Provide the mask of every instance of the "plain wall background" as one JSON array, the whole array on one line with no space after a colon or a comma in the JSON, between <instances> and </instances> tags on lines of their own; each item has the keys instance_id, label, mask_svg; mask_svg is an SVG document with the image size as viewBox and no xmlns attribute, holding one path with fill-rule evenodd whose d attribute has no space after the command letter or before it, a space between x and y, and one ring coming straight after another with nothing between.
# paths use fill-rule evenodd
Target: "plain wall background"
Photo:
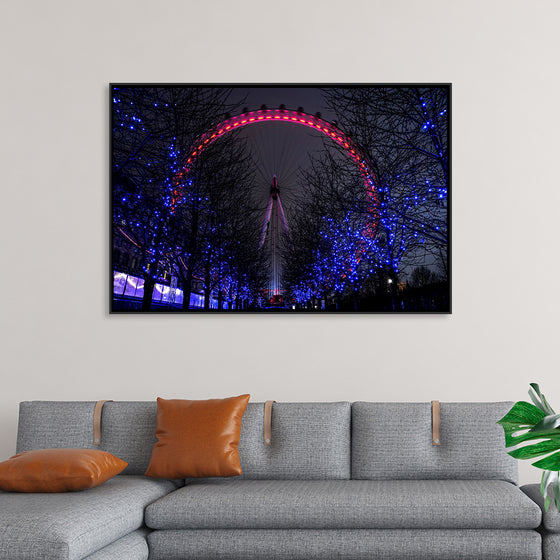
<instances>
[{"instance_id":1,"label":"plain wall background","mask_svg":"<svg viewBox=\"0 0 560 560\"><path fill-rule=\"evenodd\" d=\"M558 260L560 187L558 167L560 146L558 0L430 0L288 1L97 0L89 3L70 0L4 0L0 6L0 162L1 199L0 460L14 453L18 402L31 399L150 400L156 397L209 398L250 392L254 400L490 401L526 399L528 383L537 380L553 405L560 409ZM109 316L108 82L453 82L452 253L453 314L449 316L335 316ZM522 481L538 480L540 472L525 463L521 466Z\"/></svg>"}]
</instances>

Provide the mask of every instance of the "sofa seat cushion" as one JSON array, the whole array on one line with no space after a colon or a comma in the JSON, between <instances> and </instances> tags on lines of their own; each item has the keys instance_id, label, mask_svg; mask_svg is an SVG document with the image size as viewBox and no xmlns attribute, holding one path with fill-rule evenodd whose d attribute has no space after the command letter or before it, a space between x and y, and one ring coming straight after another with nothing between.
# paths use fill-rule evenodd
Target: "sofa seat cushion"
<instances>
[{"instance_id":1,"label":"sofa seat cushion","mask_svg":"<svg viewBox=\"0 0 560 560\"><path fill-rule=\"evenodd\" d=\"M118 475L99 487L78 492L60 493L18 493L0 492L0 557L12 560L80 560L143 526L144 507L178 487L176 483L164 480L156 480L141 476Z\"/></svg>"},{"instance_id":2,"label":"sofa seat cushion","mask_svg":"<svg viewBox=\"0 0 560 560\"><path fill-rule=\"evenodd\" d=\"M193 482L153 503L146 509L146 524L153 529L416 529L531 529L539 526L541 519L540 508L515 485L502 481L465 481L437 480L401 481L299 481L214 480Z\"/></svg>"}]
</instances>

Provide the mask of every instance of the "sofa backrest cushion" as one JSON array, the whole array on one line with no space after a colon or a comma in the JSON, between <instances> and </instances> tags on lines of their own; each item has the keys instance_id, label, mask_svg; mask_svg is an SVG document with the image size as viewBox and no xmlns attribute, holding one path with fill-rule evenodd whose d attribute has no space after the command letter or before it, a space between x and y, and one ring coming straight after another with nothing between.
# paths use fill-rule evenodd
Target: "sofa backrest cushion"
<instances>
[{"instance_id":1,"label":"sofa backrest cushion","mask_svg":"<svg viewBox=\"0 0 560 560\"><path fill-rule=\"evenodd\" d=\"M71 402L47 401L28 401L20 403L17 442L17 453L36 449L55 448L94 448L93 441L93 421L94 403L89 401Z\"/></svg>"},{"instance_id":2,"label":"sofa backrest cushion","mask_svg":"<svg viewBox=\"0 0 560 560\"><path fill-rule=\"evenodd\" d=\"M263 438L264 404L250 402L243 417L239 448L240 460L243 471L242 477L248 479L348 479L350 475L350 431L351 403L274 403L272 413L272 446L264 446ZM106 402L103 408L101 446L93 446L93 411L95 402L28 401L21 403L18 429L17 452L35 449L75 447L102 449L115 455L130 464L122 474L145 474L155 439L157 411L156 402Z\"/></svg>"},{"instance_id":3,"label":"sofa backrest cushion","mask_svg":"<svg viewBox=\"0 0 560 560\"><path fill-rule=\"evenodd\" d=\"M344 479L350 478L350 437L351 405L347 401L333 403L275 403L272 408L271 446L264 446L263 438L264 404L250 402L243 418L239 450L243 472L242 477L248 479L292 479L301 480Z\"/></svg>"},{"instance_id":4,"label":"sofa backrest cushion","mask_svg":"<svg viewBox=\"0 0 560 560\"><path fill-rule=\"evenodd\" d=\"M518 483L518 469L516 460L506 454L503 429L495 423L511 408L513 403L504 402L486 403L440 403L440 446L432 445L432 416L430 403L375 403L357 402L352 404L352 478L377 480L390 479L497 479Z\"/></svg>"}]
</instances>

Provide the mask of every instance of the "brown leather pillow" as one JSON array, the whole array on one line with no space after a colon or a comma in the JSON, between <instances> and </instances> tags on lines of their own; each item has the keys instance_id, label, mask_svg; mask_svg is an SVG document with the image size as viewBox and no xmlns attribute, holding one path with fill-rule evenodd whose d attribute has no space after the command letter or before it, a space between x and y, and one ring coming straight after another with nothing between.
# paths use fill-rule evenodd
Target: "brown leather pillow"
<instances>
[{"instance_id":1,"label":"brown leather pillow","mask_svg":"<svg viewBox=\"0 0 560 560\"><path fill-rule=\"evenodd\" d=\"M156 436L158 440L154 445L149 465L145 474L151 477L172 479L190 477L226 477L240 475L242 471L238 451L242 417L249 401L250 395L246 394L241 396L222 399L199 400L157 399L157 419Z\"/></svg>"},{"instance_id":2,"label":"brown leather pillow","mask_svg":"<svg viewBox=\"0 0 560 560\"><path fill-rule=\"evenodd\" d=\"M0 489L7 491L24 492L56 492L75 491L99 486L126 468L126 462L105 451L90 449L44 449L24 452L18 454L0 464Z\"/></svg>"}]
</instances>

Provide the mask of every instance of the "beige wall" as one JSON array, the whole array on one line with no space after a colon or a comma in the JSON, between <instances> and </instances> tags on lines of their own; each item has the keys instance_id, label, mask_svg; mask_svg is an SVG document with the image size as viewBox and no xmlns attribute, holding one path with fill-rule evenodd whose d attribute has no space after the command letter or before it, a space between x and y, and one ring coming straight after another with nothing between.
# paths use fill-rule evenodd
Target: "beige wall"
<instances>
[{"instance_id":1,"label":"beige wall","mask_svg":"<svg viewBox=\"0 0 560 560\"><path fill-rule=\"evenodd\" d=\"M0 351L2 387L0 394L0 460L14 452L18 401L30 399L153 399L157 396L202 398L251 392L254 400L376 400L421 401L516 400L525 398L529 381L539 381L552 402L560 409L558 255L560 206L559 157L560 152L558 2L554 0L439 0L283 1L98 0L87 2L71 0L4 0L0 7L0 168L1 200ZM453 82L453 314L449 316L108 316L108 85L110 81L181 82ZM539 471L524 465L521 480L536 480Z\"/></svg>"}]
</instances>

